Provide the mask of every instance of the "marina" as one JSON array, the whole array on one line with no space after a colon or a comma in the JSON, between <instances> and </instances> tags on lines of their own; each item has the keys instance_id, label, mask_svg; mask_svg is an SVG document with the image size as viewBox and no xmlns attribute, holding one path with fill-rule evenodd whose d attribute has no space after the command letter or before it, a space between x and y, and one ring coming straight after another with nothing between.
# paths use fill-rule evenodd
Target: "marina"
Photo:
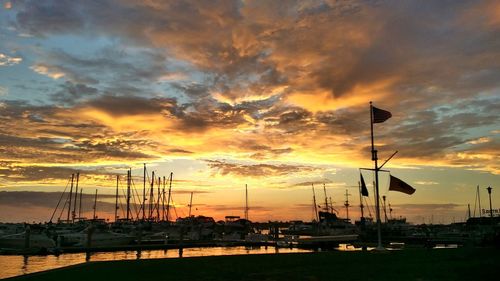
<instances>
[{"instance_id":1,"label":"marina","mask_svg":"<svg viewBox=\"0 0 500 281\"><path fill-rule=\"evenodd\" d=\"M1 0L0 13L0 281L97 281L101 280L250 281L444 281L497 280L500 275L500 191L500 35L500 1L342 0L297 0L147 1L101 0L95 1Z\"/></svg>"}]
</instances>

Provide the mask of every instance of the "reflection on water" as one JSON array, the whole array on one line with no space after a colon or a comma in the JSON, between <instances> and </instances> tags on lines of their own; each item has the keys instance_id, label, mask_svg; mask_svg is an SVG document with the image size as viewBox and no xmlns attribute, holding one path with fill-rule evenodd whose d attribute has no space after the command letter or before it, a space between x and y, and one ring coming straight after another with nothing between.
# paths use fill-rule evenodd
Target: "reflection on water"
<instances>
[{"instance_id":1,"label":"reflection on water","mask_svg":"<svg viewBox=\"0 0 500 281\"><path fill-rule=\"evenodd\" d=\"M355 247L354 245L350 244L339 244L339 246L334 250L345 251L364 251L362 250L370 251L374 249L376 248L374 247L366 247L364 250L363 247Z\"/></svg>"},{"instance_id":2,"label":"reflection on water","mask_svg":"<svg viewBox=\"0 0 500 281\"><path fill-rule=\"evenodd\" d=\"M438 244L432 249L454 249L458 248L458 245L456 244Z\"/></svg>"},{"instance_id":3,"label":"reflection on water","mask_svg":"<svg viewBox=\"0 0 500 281\"><path fill-rule=\"evenodd\" d=\"M184 257L213 256L250 254L264 254L287 253L309 252L309 250L284 248L266 247L214 247L212 248L187 248L183 249L135 251L128 251L108 252L87 254L83 253L65 254L57 256L0 256L0 278L4 278L57 268L92 261L126 260L141 259L175 258Z\"/></svg>"}]
</instances>

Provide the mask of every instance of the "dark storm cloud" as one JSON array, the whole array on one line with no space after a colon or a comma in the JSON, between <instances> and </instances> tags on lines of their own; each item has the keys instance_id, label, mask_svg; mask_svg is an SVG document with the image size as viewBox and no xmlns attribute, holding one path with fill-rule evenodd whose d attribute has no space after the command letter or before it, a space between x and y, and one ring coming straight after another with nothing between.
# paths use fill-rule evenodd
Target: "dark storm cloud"
<instances>
[{"instance_id":1,"label":"dark storm cloud","mask_svg":"<svg viewBox=\"0 0 500 281\"><path fill-rule=\"evenodd\" d=\"M14 1L14 7L18 7L18 4L22 3L22 9L17 14L17 24L27 32L34 35L42 36L49 31L53 33L66 32L72 32L83 28L85 23L85 18L80 9L79 5L75 1L67 0L57 1L28 1L24 2L18 1Z\"/></svg>"},{"instance_id":2,"label":"dark storm cloud","mask_svg":"<svg viewBox=\"0 0 500 281\"><path fill-rule=\"evenodd\" d=\"M152 98L152 99L135 96L114 96L106 95L90 101L83 105L101 110L109 114L116 116L138 115L145 114L150 114L161 113L165 110L175 114L177 110L177 103L175 99L165 98Z\"/></svg>"},{"instance_id":3,"label":"dark storm cloud","mask_svg":"<svg viewBox=\"0 0 500 281\"><path fill-rule=\"evenodd\" d=\"M358 118L361 116L369 116L369 111L365 108L361 108L357 107L359 108L344 109L333 111L318 112L315 117L317 120L317 122L325 126L328 131L334 134L347 134L355 136L355 135L367 130L369 122L368 118Z\"/></svg>"},{"instance_id":4,"label":"dark storm cloud","mask_svg":"<svg viewBox=\"0 0 500 281\"><path fill-rule=\"evenodd\" d=\"M76 84L69 82L60 85L60 90L57 92L51 95L53 101L60 103L66 104L73 105L84 99L94 96L99 92L96 88L90 87L84 84Z\"/></svg>"},{"instance_id":5,"label":"dark storm cloud","mask_svg":"<svg viewBox=\"0 0 500 281\"><path fill-rule=\"evenodd\" d=\"M112 46L110 47L104 47L98 50L91 56L86 56L73 54L61 49L54 49L44 52L42 58L34 65L30 68L39 73L57 79L64 79L75 84L89 84L95 87L99 86L103 92L114 92L114 94L121 94L140 93L152 83L156 83L162 76L169 74L167 66L167 58L158 52L142 50L137 51L129 50L120 46ZM142 88L136 88L138 84Z\"/></svg>"},{"instance_id":6,"label":"dark storm cloud","mask_svg":"<svg viewBox=\"0 0 500 281\"><path fill-rule=\"evenodd\" d=\"M500 117L496 113L500 108L498 99L493 99L473 102L469 101L459 102L456 106L462 110L453 109L450 113L440 114L436 111L431 110L427 110L414 113L402 124L388 131L384 139L391 144L387 146L394 148L397 147L401 149L401 155L407 157L431 158L443 154L451 149L460 151L459 145L465 144L470 140L467 133L470 130L483 127L493 126L500 122ZM474 150L481 148L475 147Z\"/></svg>"}]
</instances>

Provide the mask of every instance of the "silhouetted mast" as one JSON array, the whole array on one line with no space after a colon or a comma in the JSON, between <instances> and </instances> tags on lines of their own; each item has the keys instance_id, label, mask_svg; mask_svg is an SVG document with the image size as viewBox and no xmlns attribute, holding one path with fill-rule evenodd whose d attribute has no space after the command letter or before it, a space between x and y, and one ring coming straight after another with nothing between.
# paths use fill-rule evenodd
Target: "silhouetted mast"
<instances>
[{"instance_id":1,"label":"silhouetted mast","mask_svg":"<svg viewBox=\"0 0 500 281\"><path fill-rule=\"evenodd\" d=\"M83 192L82 194L82 189L80 189L79 207L78 212L78 217L79 219L83 218L81 217L82 205L82 198Z\"/></svg>"},{"instance_id":2,"label":"silhouetted mast","mask_svg":"<svg viewBox=\"0 0 500 281\"><path fill-rule=\"evenodd\" d=\"M493 217L492 203L491 198L491 193L492 189L490 185L487 189L489 196L490 213L490 217Z\"/></svg>"},{"instance_id":3,"label":"silhouetted mast","mask_svg":"<svg viewBox=\"0 0 500 281\"><path fill-rule=\"evenodd\" d=\"M70 218L70 215L72 203L72 195L74 179L74 174L72 174L71 179L71 184L69 196L69 204L67 214L67 220L65 221L69 222Z\"/></svg>"},{"instance_id":4,"label":"silhouetted mast","mask_svg":"<svg viewBox=\"0 0 500 281\"><path fill-rule=\"evenodd\" d=\"M129 220L130 218L130 208L131 188L131 170L130 168L127 172L127 193L126 208L127 210L126 215L126 219Z\"/></svg>"},{"instance_id":5,"label":"silhouetted mast","mask_svg":"<svg viewBox=\"0 0 500 281\"><path fill-rule=\"evenodd\" d=\"M348 189L346 189L346 194L345 192L346 200L344 204L344 205L346 209L346 219L349 220L349 208L350 204L349 203L348 196L350 196L349 192L348 194Z\"/></svg>"},{"instance_id":6,"label":"silhouetted mast","mask_svg":"<svg viewBox=\"0 0 500 281\"><path fill-rule=\"evenodd\" d=\"M164 175L163 178L163 183L162 187L163 185L162 192L162 220L165 220L165 196L166 192L165 189L166 183L166 179Z\"/></svg>"},{"instance_id":7,"label":"silhouetted mast","mask_svg":"<svg viewBox=\"0 0 500 281\"><path fill-rule=\"evenodd\" d=\"M314 184L312 184L313 198L313 205L314 203L313 209L315 214L315 218L318 223L319 221L319 216L317 208L316 196L315 195Z\"/></svg>"},{"instance_id":8,"label":"silhouetted mast","mask_svg":"<svg viewBox=\"0 0 500 281\"><path fill-rule=\"evenodd\" d=\"M323 185L324 192L325 204L325 208L326 212L329 212L328 198L327 196L326 187L324 183Z\"/></svg>"},{"instance_id":9,"label":"silhouetted mast","mask_svg":"<svg viewBox=\"0 0 500 281\"><path fill-rule=\"evenodd\" d=\"M480 198L480 194L479 185L477 185L477 192L478 204L479 216L482 217L481 203Z\"/></svg>"},{"instance_id":10,"label":"silhouetted mast","mask_svg":"<svg viewBox=\"0 0 500 281\"><path fill-rule=\"evenodd\" d=\"M167 202L167 221L170 221L170 210L171 194L172 184L173 176L173 172L171 172L170 177L169 186Z\"/></svg>"},{"instance_id":11,"label":"silhouetted mast","mask_svg":"<svg viewBox=\"0 0 500 281\"><path fill-rule=\"evenodd\" d=\"M161 177L158 177L157 188L157 196L158 194L157 203L156 211L157 209L157 221L161 220L160 219L160 209L161 189Z\"/></svg>"},{"instance_id":12,"label":"silhouetted mast","mask_svg":"<svg viewBox=\"0 0 500 281\"><path fill-rule=\"evenodd\" d=\"M96 217L97 201L97 194L98 190L96 189L95 193L95 197L93 209L93 218L94 220L98 217Z\"/></svg>"},{"instance_id":13,"label":"silhouetted mast","mask_svg":"<svg viewBox=\"0 0 500 281\"><path fill-rule=\"evenodd\" d=\"M362 199L362 194L361 183L358 181L359 190L360 204L361 217L361 221L365 220L364 219L364 207Z\"/></svg>"},{"instance_id":14,"label":"silhouetted mast","mask_svg":"<svg viewBox=\"0 0 500 281\"><path fill-rule=\"evenodd\" d=\"M150 192L149 201L150 199L149 206L149 218L147 219L151 220L153 215L153 206L154 188L154 182L155 178L154 171L152 171L151 183L150 188Z\"/></svg>"},{"instance_id":15,"label":"silhouetted mast","mask_svg":"<svg viewBox=\"0 0 500 281\"><path fill-rule=\"evenodd\" d=\"M76 187L75 191L74 204L72 214L72 222L76 221L75 220L76 214L76 204L78 196L79 177L79 172L77 172L76 177Z\"/></svg>"},{"instance_id":16,"label":"silhouetted mast","mask_svg":"<svg viewBox=\"0 0 500 281\"><path fill-rule=\"evenodd\" d=\"M189 213L188 217L191 217L192 203L193 196L193 192L191 192L190 197L189 209Z\"/></svg>"},{"instance_id":17,"label":"silhouetted mast","mask_svg":"<svg viewBox=\"0 0 500 281\"><path fill-rule=\"evenodd\" d=\"M377 249L384 249L382 246L381 230L380 207L379 182L378 173L380 169L378 165L378 160L377 151L374 144L374 136L373 123L380 123L384 122L392 116L390 112L383 110L377 109L378 114L375 120L374 108L370 100L370 115L371 147L372 161L374 161L375 183L375 196L376 208L377 230L378 244ZM398 152L396 151L389 159L384 162L381 166L382 167Z\"/></svg>"},{"instance_id":18,"label":"silhouetted mast","mask_svg":"<svg viewBox=\"0 0 500 281\"><path fill-rule=\"evenodd\" d=\"M248 220L248 209L249 211L248 204L248 191L247 184L245 184L245 209L244 216L245 220Z\"/></svg>"},{"instance_id":19,"label":"silhouetted mast","mask_svg":"<svg viewBox=\"0 0 500 281\"><path fill-rule=\"evenodd\" d=\"M117 216L118 206L118 196L119 192L118 194L119 180L119 175L116 175L116 186L115 203L115 215L114 213L115 223L118 219L118 214Z\"/></svg>"},{"instance_id":20,"label":"silhouetted mast","mask_svg":"<svg viewBox=\"0 0 500 281\"><path fill-rule=\"evenodd\" d=\"M146 165L144 162L143 175L143 194L142 211L142 220L145 220L146 197Z\"/></svg>"}]
</instances>

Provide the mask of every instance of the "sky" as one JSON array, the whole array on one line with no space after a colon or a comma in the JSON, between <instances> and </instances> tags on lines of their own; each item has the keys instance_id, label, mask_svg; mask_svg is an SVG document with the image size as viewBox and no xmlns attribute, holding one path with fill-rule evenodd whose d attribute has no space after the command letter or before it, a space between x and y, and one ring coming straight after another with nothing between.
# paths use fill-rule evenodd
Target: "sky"
<instances>
[{"instance_id":1,"label":"sky","mask_svg":"<svg viewBox=\"0 0 500 281\"><path fill-rule=\"evenodd\" d=\"M318 204L324 204L323 184L340 217L346 217L344 202L349 197L351 220L359 217L359 168L371 168L369 102L392 113L392 119L374 125L375 141L382 162L397 150L398 154L383 167L417 189L413 196L388 190L388 173L381 173L380 191L394 211L388 216L403 217L414 223L447 223L466 219L468 203L476 214L476 186L480 188L482 208L489 208L486 187L491 186L493 207L498 209L500 197L500 1L332 1L122 1L25 0L1 2L0 16L0 221L48 221L73 172L81 174L79 184L85 194L84 214L90 217L93 195L98 188L98 214L104 218L112 217L116 175L120 175L120 195L125 191L127 169L132 169L133 185L141 194L144 162L148 173L167 177L173 172L172 195L178 216L186 216L191 191L193 195L193 213L222 219L227 215L243 215L246 183L249 196L249 218L254 221L312 219L313 185ZM363 171L370 193L369 202L373 205L372 172Z\"/></svg>"}]
</instances>

